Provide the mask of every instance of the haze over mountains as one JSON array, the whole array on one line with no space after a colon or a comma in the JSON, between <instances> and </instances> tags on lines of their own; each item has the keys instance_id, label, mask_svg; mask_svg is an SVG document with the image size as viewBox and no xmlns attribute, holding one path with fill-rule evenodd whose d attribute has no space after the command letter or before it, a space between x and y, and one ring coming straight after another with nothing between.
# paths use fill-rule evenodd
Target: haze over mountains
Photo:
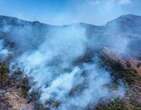
<instances>
[{"instance_id":1,"label":"haze over mountains","mask_svg":"<svg viewBox=\"0 0 141 110\"><path fill-rule=\"evenodd\" d=\"M26 21L11 17L4 16L0 16L0 31L1 37L6 34L6 37L2 37L6 40L10 42L14 43L14 45L18 45L16 47L20 48L20 51L24 50L28 45L28 49L32 49L37 48L38 45L42 43L47 35L50 37L51 36L47 34L50 34L52 30L61 30L65 29L69 27L75 27L79 26L83 27L86 32L86 35L89 39L91 43L88 43L93 46L90 48L95 48L95 46L102 47L108 45L111 43L115 44L117 43L112 43L115 41L120 43L116 45L122 46L120 42L124 42L123 44L123 46L126 42L126 41L129 37L130 39L129 43L130 42L134 42L132 43L130 43L129 46L130 47L127 51L134 55L139 55L140 50L139 45L137 47L136 44L140 43L141 39L140 38L141 30L140 32L141 26L141 18L140 16L132 15L124 15L114 20L109 22L104 26L97 26L89 24L81 23L63 26L57 26L45 24L41 23L37 21L33 22L30 22ZM111 42L107 44L106 43L107 40L104 39L107 39L111 40L107 42ZM95 45L93 40L98 40ZM121 51L123 47L120 48L120 50L118 46L117 50L118 49ZM132 50L136 50L138 52L132 52ZM120 35L122 38L121 40L119 37ZM123 39L127 39L125 41L123 41ZM108 38L113 37L110 39Z\"/></svg>"}]
</instances>

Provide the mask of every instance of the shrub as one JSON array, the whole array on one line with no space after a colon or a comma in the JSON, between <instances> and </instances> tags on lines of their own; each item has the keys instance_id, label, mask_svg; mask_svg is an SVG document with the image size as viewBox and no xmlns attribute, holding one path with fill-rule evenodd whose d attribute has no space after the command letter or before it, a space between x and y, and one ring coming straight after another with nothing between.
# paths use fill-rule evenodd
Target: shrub
<instances>
[{"instance_id":1,"label":"shrub","mask_svg":"<svg viewBox=\"0 0 141 110\"><path fill-rule=\"evenodd\" d=\"M7 65L5 64L0 64L0 85L1 87L5 85L8 81L8 70L9 72Z\"/></svg>"}]
</instances>

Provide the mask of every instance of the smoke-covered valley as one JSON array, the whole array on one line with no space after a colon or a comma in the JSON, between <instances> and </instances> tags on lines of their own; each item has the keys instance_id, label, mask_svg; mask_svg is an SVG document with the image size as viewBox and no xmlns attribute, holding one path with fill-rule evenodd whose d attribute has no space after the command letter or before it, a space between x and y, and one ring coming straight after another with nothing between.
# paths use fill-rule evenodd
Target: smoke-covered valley
<instances>
[{"instance_id":1,"label":"smoke-covered valley","mask_svg":"<svg viewBox=\"0 0 141 110\"><path fill-rule=\"evenodd\" d=\"M126 86L123 79L118 78L116 79L112 74L112 72L106 69L102 64L101 54L108 52L113 53L124 58L134 58L140 60L141 56L141 48L139 44L141 43L141 17L133 15L124 15L114 20L109 22L103 26L96 26L94 25L81 23L69 25L59 26L44 24L37 21L33 22L26 21L11 17L4 16L0 16L0 60L8 62L10 70L10 74L19 69L25 73L29 77L31 81L31 90L30 88L29 93L35 90L39 90L41 93L39 100L45 107L51 110L85 110L94 109L97 104L102 100L111 100L115 98L119 98L119 99L124 97L128 88ZM58 103L57 107L52 106L51 101Z\"/></svg>"}]
</instances>

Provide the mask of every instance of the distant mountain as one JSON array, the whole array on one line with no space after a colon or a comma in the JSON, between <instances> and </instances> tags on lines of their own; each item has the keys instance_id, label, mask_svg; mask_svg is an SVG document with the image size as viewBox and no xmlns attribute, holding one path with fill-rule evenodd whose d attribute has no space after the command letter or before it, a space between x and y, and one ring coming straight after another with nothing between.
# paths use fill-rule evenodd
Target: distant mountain
<instances>
[{"instance_id":1,"label":"distant mountain","mask_svg":"<svg viewBox=\"0 0 141 110\"><path fill-rule=\"evenodd\" d=\"M110 27L115 29L114 30L118 32L119 29L120 32L127 33L131 32L132 33L137 34L141 34L141 30L140 32L141 26L141 16L131 15L124 15L122 16L121 16L118 18L107 23L106 26L106 27ZM117 29L113 28L116 27L114 26L118 27L118 31Z\"/></svg>"},{"instance_id":2,"label":"distant mountain","mask_svg":"<svg viewBox=\"0 0 141 110\"><path fill-rule=\"evenodd\" d=\"M131 50L128 50L132 52L131 53L136 55L132 50L135 50L137 53L138 55L141 51L141 46L137 45L140 43L141 43L141 16L131 15L123 15L118 18L108 22L106 25L102 26L98 26L90 24L81 23L69 25L58 26L41 23L37 21L32 21L34 22L29 21L21 20L17 18L13 17L4 16L0 16L0 38L4 39L9 43L13 44L17 49L17 50L24 51L24 49L29 43L28 48L28 49L32 49L37 48L37 47L44 39L47 35L49 38L50 34L49 31L52 30L57 30L62 29L68 27L75 26L79 25L86 29L86 36L90 39L89 48L94 48L95 46L101 48L103 48L103 46L107 46L105 38L107 39L111 37L115 39L116 41L117 36L121 36L124 38L130 38L132 39L130 44L129 47L131 47ZM98 42L97 45L93 45L94 40L98 40L98 41L95 42ZM99 39L100 38L101 41L99 41ZM26 41L26 45L25 43Z\"/></svg>"},{"instance_id":3,"label":"distant mountain","mask_svg":"<svg viewBox=\"0 0 141 110\"><path fill-rule=\"evenodd\" d=\"M118 18L108 22L106 25L102 26L98 26L90 24L81 23L79 24L78 22L78 24L84 26L82 27L86 28L87 32L88 32L89 36L91 36L95 33L99 34L102 33L103 33L107 31L111 31L111 30L116 32L120 32L118 31L125 33L125 32L127 33L129 32L133 34L133 33L136 34L141 34L140 27L141 29L141 16L132 15L128 14L130 15L125 15L118 17ZM74 25L76 24L68 25L59 26L55 25L52 25L41 23L37 21L32 21L34 22L22 20L14 17L4 16L0 16L0 29L1 33L2 31L6 31L6 29L4 30L2 29L5 28L7 25L10 28L9 31L15 30L11 28L15 28L18 27L19 29L19 31L22 27L26 27L31 26L33 29L33 31L38 29L41 31L46 30L46 31L50 28L61 28Z\"/></svg>"}]
</instances>

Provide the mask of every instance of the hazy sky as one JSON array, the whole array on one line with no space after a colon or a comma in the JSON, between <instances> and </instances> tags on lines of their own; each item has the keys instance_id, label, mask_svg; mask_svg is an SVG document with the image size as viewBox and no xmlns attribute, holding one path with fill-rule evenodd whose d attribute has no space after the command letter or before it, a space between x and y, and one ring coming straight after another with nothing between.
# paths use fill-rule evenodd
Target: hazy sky
<instances>
[{"instance_id":1,"label":"hazy sky","mask_svg":"<svg viewBox=\"0 0 141 110\"><path fill-rule=\"evenodd\" d=\"M1 15L5 15L17 17L24 19L31 20L36 20L47 23L52 24L69 24L78 22L93 23L91 24L101 25L112 19L124 14L134 14L141 15L141 0L0 0L0 13Z\"/></svg>"}]
</instances>

